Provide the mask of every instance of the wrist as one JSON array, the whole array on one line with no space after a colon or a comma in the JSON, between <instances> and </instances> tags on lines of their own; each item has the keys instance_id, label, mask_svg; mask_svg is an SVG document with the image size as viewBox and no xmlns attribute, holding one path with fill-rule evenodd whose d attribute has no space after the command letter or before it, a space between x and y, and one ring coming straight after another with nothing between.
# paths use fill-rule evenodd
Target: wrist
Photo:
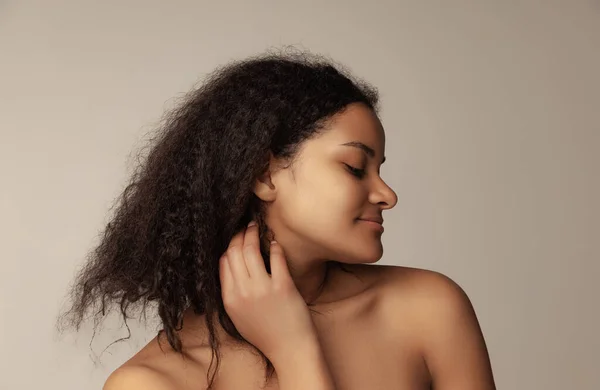
<instances>
[{"instance_id":1,"label":"wrist","mask_svg":"<svg viewBox=\"0 0 600 390\"><path fill-rule=\"evenodd\" d=\"M280 389L310 388L312 390L334 390L334 382L321 347L317 340L310 340L305 343L293 353L275 360L271 360L275 369L277 376ZM301 384L303 387L296 387Z\"/></svg>"},{"instance_id":2,"label":"wrist","mask_svg":"<svg viewBox=\"0 0 600 390\"><path fill-rule=\"evenodd\" d=\"M298 365L304 365L310 362L318 361L323 358L323 353L317 337L311 338L303 340L300 344L294 346L290 346L286 350L282 350L270 357L269 358L277 371L286 370L294 367Z\"/></svg>"}]
</instances>

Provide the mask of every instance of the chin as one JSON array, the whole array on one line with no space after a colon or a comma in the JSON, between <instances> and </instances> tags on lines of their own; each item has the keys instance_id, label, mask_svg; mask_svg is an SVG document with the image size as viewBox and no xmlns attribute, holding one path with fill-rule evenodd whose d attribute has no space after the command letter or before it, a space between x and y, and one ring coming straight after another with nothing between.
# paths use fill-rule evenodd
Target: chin
<instances>
[{"instance_id":1,"label":"chin","mask_svg":"<svg viewBox=\"0 0 600 390\"><path fill-rule=\"evenodd\" d=\"M374 263L378 261L382 258L383 254L383 245L380 239L377 239L376 242L364 249L368 249L365 254L365 263Z\"/></svg>"},{"instance_id":2,"label":"chin","mask_svg":"<svg viewBox=\"0 0 600 390\"><path fill-rule=\"evenodd\" d=\"M360 250L354 251L351 255L347 256L344 262L347 263L365 263L369 264L378 262L382 258L383 254L383 249L381 245L375 245L368 248L361 248Z\"/></svg>"},{"instance_id":3,"label":"chin","mask_svg":"<svg viewBox=\"0 0 600 390\"><path fill-rule=\"evenodd\" d=\"M378 253L378 254L366 257L364 259L362 262L363 263L375 263L379 261L382 257L382 253Z\"/></svg>"}]
</instances>

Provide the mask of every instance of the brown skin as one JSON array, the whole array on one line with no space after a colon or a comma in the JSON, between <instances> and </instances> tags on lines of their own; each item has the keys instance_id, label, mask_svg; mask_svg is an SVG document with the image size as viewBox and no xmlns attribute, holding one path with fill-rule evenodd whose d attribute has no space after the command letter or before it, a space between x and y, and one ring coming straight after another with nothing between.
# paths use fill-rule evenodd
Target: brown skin
<instances>
[{"instance_id":1,"label":"brown skin","mask_svg":"<svg viewBox=\"0 0 600 390\"><path fill-rule=\"evenodd\" d=\"M266 388L288 390L295 388L328 389L392 389L491 390L495 388L487 350L475 313L464 291L450 279L438 273L412 268L363 264L377 262L382 257L381 231L358 218L377 216L397 203L396 193L378 175L385 148L385 135L380 122L373 112L360 104L355 104L334 118L325 134L304 142L297 161L290 167L280 169L283 162L272 160L271 169L257 180L254 193L268 205L267 223L284 251L291 279L303 299L321 314L311 314L316 337L296 346L296 353L288 359L278 358L274 363L276 375ZM184 347L184 357L176 353L161 339L162 350L154 339L109 377L104 390L135 389L203 389L206 385L206 375L211 359L203 318L188 311L180 334ZM220 330L223 358L214 389L259 389L264 382L262 360L247 346L237 346L227 334ZM343 262L353 273L346 273L334 268L323 287L325 263L330 260ZM373 156L356 147L340 145L349 142L362 142L374 151ZM361 178L355 176L347 165L366 170Z\"/></svg>"}]
</instances>

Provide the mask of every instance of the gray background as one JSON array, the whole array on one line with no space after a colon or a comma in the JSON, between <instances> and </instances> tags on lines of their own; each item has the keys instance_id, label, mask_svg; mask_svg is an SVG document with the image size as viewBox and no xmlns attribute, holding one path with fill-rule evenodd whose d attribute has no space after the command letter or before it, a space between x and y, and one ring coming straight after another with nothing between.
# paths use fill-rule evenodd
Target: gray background
<instances>
[{"instance_id":1,"label":"gray background","mask_svg":"<svg viewBox=\"0 0 600 390\"><path fill-rule=\"evenodd\" d=\"M599 389L599 273L600 125L600 3L596 1L293 1L0 1L0 216L0 336L0 389L99 389L108 375L155 334L153 324L145 330L132 321L133 340L104 347L127 332L112 316L89 350L91 323L78 334L57 338L53 324L69 282L106 221L108 207L120 192L135 160L132 153L174 100L219 64L288 43L329 55L380 88L383 106L382 117L387 133L387 159L381 172L400 197L397 207L386 215L385 254L380 263L414 266L442 271L460 284L471 297L487 340L498 389Z\"/></svg>"}]
</instances>

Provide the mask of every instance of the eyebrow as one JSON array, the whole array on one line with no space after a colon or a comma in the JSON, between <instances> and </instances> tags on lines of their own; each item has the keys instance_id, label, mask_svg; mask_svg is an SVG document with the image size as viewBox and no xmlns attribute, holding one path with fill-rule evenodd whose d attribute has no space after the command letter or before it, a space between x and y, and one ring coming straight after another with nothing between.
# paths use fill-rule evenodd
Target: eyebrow
<instances>
[{"instance_id":1,"label":"eyebrow","mask_svg":"<svg viewBox=\"0 0 600 390\"><path fill-rule=\"evenodd\" d=\"M365 152L365 153L371 157L374 157L376 153L375 153L374 149L361 142L357 141L352 141L340 145L343 146L347 146L354 147L360 149ZM386 157L384 156L381 163L382 164L386 161Z\"/></svg>"}]
</instances>

